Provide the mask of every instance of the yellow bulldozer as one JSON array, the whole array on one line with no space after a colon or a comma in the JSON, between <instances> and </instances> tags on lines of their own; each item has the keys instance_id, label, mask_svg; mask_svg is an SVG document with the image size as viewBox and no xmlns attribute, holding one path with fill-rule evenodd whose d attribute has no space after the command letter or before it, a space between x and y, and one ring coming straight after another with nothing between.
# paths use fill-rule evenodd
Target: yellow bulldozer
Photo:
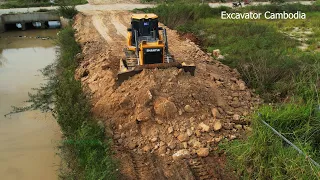
<instances>
[{"instance_id":1,"label":"yellow bulldozer","mask_svg":"<svg viewBox=\"0 0 320 180\"><path fill-rule=\"evenodd\" d=\"M158 16L154 14L133 14L131 18L131 27L127 29L127 47L124 49L125 57L120 60L120 69L118 75L118 81L121 85L122 82L139 73L144 69L152 69L157 68L161 69L168 68L172 67L181 68L186 72L190 72L193 76L196 68L194 65L187 65L183 63L176 62L173 57L169 52L167 36L166 29L158 26Z\"/></svg>"}]
</instances>

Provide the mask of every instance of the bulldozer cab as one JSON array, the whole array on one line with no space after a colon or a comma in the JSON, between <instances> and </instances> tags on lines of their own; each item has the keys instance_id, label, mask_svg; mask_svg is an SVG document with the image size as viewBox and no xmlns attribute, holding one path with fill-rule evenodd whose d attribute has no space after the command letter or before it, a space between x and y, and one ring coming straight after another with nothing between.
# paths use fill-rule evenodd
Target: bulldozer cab
<instances>
[{"instance_id":1,"label":"bulldozer cab","mask_svg":"<svg viewBox=\"0 0 320 180\"><path fill-rule=\"evenodd\" d=\"M159 40L159 33L158 20L158 16L154 14L133 14L131 20L131 28L127 29L132 32L131 43L133 46L136 42L136 40L140 41L144 40L148 42L153 42ZM136 31L137 31L137 33L133 33ZM137 37L134 36L137 35Z\"/></svg>"}]
</instances>

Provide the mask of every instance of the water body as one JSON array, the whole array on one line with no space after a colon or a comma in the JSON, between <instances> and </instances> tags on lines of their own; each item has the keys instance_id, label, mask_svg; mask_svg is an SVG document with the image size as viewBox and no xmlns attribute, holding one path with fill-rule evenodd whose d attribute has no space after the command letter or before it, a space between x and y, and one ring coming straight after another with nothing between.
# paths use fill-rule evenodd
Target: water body
<instances>
[{"instance_id":1,"label":"water body","mask_svg":"<svg viewBox=\"0 0 320 180\"><path fill-rule=\"evenodd\" d=\"M60 157L55 154L59 151L56 148L61 135L59 127L57 123L49 113L42 113L39 111L33 111L15 114L5 117L3 116L12 110L11 106L23 106L27 104L24 101L28 100L28 92L32 92L32 88L39 87L40 84L45 82L39 70L55 61L56 48L52 39L56 36L58 30L49 29L51 30L41 30L23 31L7 32L0 34L0 130L0 179L11 180L26 179L24 180L58 179L58 170L60 163Z\"/></svg>"}]
</instances>

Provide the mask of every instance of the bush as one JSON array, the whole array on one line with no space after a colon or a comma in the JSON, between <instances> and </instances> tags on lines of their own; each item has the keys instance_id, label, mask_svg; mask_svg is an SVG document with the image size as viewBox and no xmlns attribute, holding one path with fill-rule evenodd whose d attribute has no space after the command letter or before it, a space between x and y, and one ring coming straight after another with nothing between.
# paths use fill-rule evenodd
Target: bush
<instances>
[{"instance_id":1,"label":"bush","mask_svg":"<svg viewBox=\"0 0 320 180\"><path fill-rule=\"evenodd\" d=\"M78 12L75 7L76 6L59 6L59 8L57 10L59 15L69 19L72 19Z\"/></svg>"},{"instance_id":2,"label":"bush","mask_svg":"<svg viewBox=\"0 0 320 180\"><path fill-rule=\"evenodd\" d=\"M15 8L32 7L44 7L54 5L65 5L63 6L70 5L84 4L88 2L85 0L55 0L55 3L52 3L48 0L32 0L28 1L24 0L9 0L4 3L0 5L0 8Z\"/></svg>"},{"instance_id":3,"label":"bush","mask_svg":"<svg viewBox=\"0 0 320 180\"><path fill-rule=\"evenodd\" d=\"M60 48L60 56L56 68L58 72L56 84L57 87L55 93L55 110L57 120L63 132L66 137L62 144L62 150L64 150L64 157L68 162L76 161L68 167L73 169L73 173L68 173L67 176L72 179L116 179L116 166L111 156L110 142L105 143L104 128L98 126L97 121L93 117L90 104L82 90L81 82L74 79L75 70L78 64L75 60L75 55L81 51L79 46L74 39L74 33L73 28L69 27L59 32L58 38L58 44Z\"/></svg>"}]
</instances>

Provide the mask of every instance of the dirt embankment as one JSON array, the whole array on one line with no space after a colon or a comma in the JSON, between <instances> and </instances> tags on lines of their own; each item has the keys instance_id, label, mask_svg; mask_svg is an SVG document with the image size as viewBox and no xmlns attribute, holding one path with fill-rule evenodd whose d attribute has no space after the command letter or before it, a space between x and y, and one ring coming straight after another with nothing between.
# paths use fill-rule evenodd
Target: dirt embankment
<instances>
[{"instance_id":1,"label":"dirt embankment","mask_svg":"<svg viewBox=\"0 0 320 180\"><path fill-rule=\"evenodd\" d=\"M189 40L181 39L175 30L168 30L169 50L179 62L195 63L197 67L195 76L174 68L163 70L146 70L126 81L118 87L115 80L119 65L119 60L123 55L122 50L125 46L126 27L129 26L131 12L117 11L110 11L106 12L90 12L78 14L75 19L74 27L77 31L76 35L77 41L82 45L83 53L79 58L80 64L76 75L93 95L92 101L94 114L102 119L109 128L107 133L113 136L117 157L121 162L121 171L124 179L175 179L228 179L228 173L224 173L223 166L223 157L214 157L211 152L217 149L217 144L223 140L231 140L241 137L245 131L250 131L245 118L261 101L250 90L246 88L245 83L240 79L238 72L214 60Z\"/></svg>"}]
</instances>

